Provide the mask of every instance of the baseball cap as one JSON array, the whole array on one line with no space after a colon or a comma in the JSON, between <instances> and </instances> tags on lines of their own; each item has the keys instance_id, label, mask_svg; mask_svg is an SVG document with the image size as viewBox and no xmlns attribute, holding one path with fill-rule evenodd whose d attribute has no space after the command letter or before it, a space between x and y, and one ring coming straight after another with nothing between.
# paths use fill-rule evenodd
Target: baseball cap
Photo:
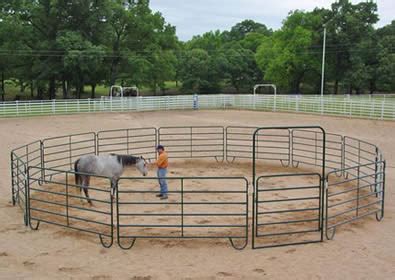
<instances>
[{"instance_id":1,"label":"baseball cap","mask_svg":"<svg viewBox=\"0 0 395 280\"><path fill-rule=\"evenodd\" d=\"M164 146L162 145L158 145L156 149L159 150L160 149L164 150Z\"/></svg>"}]
</instances>

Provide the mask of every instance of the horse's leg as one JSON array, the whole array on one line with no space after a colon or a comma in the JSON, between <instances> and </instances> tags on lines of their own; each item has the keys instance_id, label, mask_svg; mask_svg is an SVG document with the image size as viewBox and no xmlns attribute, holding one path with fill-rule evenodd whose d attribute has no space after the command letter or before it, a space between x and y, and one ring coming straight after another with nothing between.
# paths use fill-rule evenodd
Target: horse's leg
<instances>
[{"instance_id":1,"label":"horse's leg","mask_svg":"<svg viewBox=\"0 0 395 280\"><path fill-rule=\"evenodd\" d=\"M88 190L90 182L90 176L85 176L84 178L83 189L86 197L89 204L92 204L92 202L89 197Z\"/></svg>"},{"instance_id":2,"label":"horse's leg","mask_svg":"<svg viewBox=\"0 0 395 280\"><path fill-rule=\"evenodd\" d=\"M118 178L114 177L113 177L111 181L111 197L112 201L114 201L115 195L115 191L117 186L117 182Z\"/></svg>"},{"instance_id":3,"label":"horse's leg","mask_svg":"<svg viewBox=\"0 0 395 280\"><path fill-rule=\"evenodd\" d=\"M82 198L82 190L84 186L85 178L86 176L84 175L80 175L77 180L77 177L76 180L76 184L80 192L80 194L79 192L81 203L83 199Z\"/></svg>"}]
</instances>

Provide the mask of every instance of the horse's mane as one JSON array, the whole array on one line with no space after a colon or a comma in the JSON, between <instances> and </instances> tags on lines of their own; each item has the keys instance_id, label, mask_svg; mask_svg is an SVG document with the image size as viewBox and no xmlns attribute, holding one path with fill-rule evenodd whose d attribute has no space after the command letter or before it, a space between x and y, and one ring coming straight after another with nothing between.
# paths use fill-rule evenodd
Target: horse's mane
<instances>
[{"instance_id":1,"label":"horse's mane","mask_svg":"<svg viewBox=\"0 0 395 280\"><path fill-rule=\"evenodd\" d=\"M132 156L126 155L119 155L113 154L111 155L116 156L117 160L122 166L126 166L135 165L137 162L139 158L139 157Z\"/></svg>"}]
</instances>

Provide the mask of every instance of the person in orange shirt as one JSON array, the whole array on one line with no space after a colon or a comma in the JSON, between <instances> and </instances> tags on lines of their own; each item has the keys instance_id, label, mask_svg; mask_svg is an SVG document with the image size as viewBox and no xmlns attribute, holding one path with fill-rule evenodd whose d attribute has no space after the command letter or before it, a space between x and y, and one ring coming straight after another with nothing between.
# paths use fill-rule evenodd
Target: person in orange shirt
<instances>
[{"instance_id":1,"label":"person in orange shirt","mask_svg":"<svg viewBox=\"0 0 395 280\"><path fill-rule=\"evenodd\" d=\"M166 178L168 165L168 156L163 145L158 145L157 148L158 155L159 155L157 160L156 163L158 169L157 170L157 175L160 187L160 194L157 195L158 198L159 196L161 200L168 199L168 186Z\"/></svg>"}]
</instances>

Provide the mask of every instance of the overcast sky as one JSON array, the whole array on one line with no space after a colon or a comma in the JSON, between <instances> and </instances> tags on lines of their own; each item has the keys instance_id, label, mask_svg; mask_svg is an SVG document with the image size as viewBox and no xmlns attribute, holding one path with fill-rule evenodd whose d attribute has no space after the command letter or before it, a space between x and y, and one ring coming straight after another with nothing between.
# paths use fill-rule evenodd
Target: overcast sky
<instances>
[{"instance_id":1,"label":"overcast sky","mask_svg":"<svg viewBox=\"0 0 395 280\"><path fill-rule=\"evenodd\" d=\"M245 19L251 19L266 24L269 28L278 29L281 25L282 20L285 18L290 10L300 9L309 11L317 7L324 7L329 8L333 0L151 0L151 8L155 11L160 11L164 16L168 22L177 27L177 35L182 40L188 40L194 35L201 34L211 30L224 30L228 29L237 23ZM380 19L378 26L382 26L391 22L395 17L395 0L377 0ZM353 0L354 3L362 1Z\"/></svg>"}]
</instances>

